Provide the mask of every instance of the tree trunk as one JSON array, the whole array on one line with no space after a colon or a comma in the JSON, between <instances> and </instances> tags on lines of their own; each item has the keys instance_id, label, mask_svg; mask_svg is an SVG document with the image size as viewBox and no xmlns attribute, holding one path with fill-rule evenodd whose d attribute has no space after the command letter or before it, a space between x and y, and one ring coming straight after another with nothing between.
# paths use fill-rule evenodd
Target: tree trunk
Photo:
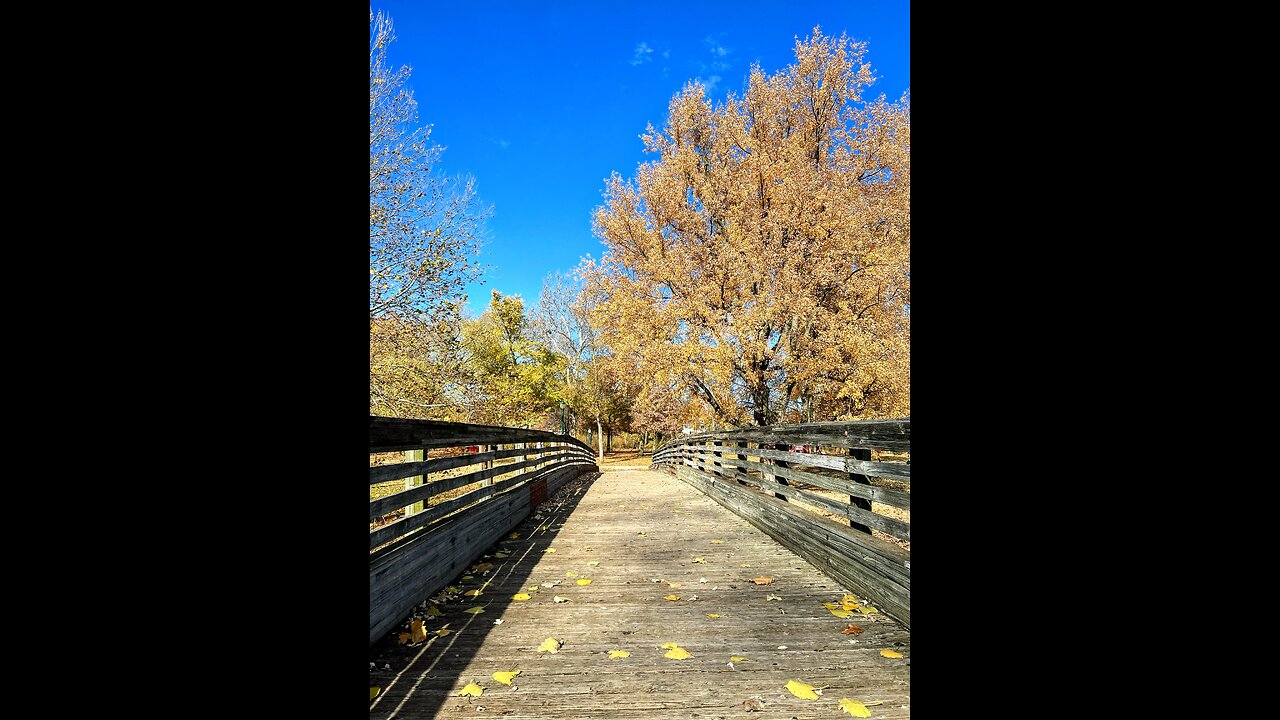
<instances>
[{"instance_id":1,"label":"tree trunk","mask_svg":"<svg viewBox=\"0 0 1280 720\"><path fill-rule=\"evenodd\" d=\"M596 417L597 438L597 442L599 450L599 456L598 458L599 462L603 462L605 457L604 434L599 416Z\"/></svg>"},{"instance_id":2,"label":"tree trunk","mask_svg":"<svg viewBox=\"0 0 1280 720\"><path fill-rule=\"evenodd\" d=\"M611 428L606 430L606 450L610 452L612 451L611 444L612 432Z\"/></svg>"}]
</instances>

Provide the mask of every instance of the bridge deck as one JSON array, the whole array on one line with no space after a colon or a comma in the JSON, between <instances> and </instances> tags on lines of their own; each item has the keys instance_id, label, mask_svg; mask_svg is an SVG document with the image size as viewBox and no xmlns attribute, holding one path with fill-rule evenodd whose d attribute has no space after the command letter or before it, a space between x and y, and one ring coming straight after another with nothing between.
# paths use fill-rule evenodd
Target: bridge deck
<instances>
[{"instance_id":1,"label":"bridge deck","mask_svg":"<svg viewBox=\"0 0 1280 720\"><path fill-rule=\"evenodd\" d=\"M393 668L370 672L371 685L384 690L371 704L370 718L699 718L848 718L836 705L841 698L884 703L869 707L873 718L909 718L909 633L878 612L840 620L822 605L839 602L845 590L790 551L693 488L662 472L628 470L591 474L571 483L516 530L520 538L502 540L494 550L511 553L505 558L485 557L494 567L453 583L465 590L482 589L481 596L453 598L425 625L430 634L442 627L452 631L415 648L395 645L396 636L371 648L370 660ZM784 689L790 679L826 688L819 701L801 700ZM662 644L673 641L692 655L686 660L667 659ZM495 682L493 672L521 670L510 687ZM548 636L564 642L556 655L537 651ZM481 697L459 697L459 691L472 682L485 688ZM906 659L883 658L881 649L900 650ZM860 635L841 634L850 622L864 629ZM609 659L610 650L629 651L630 657ZM750 578L773 577L772 584L756 585ZM520 591L532 596L526 602L511 599ZM764 713L748 712L748 705L761 703ZM475 605L486 608L483 614L463 613ZM731 656L748 658L729 665Z\"/></svg>"}]
</instances>

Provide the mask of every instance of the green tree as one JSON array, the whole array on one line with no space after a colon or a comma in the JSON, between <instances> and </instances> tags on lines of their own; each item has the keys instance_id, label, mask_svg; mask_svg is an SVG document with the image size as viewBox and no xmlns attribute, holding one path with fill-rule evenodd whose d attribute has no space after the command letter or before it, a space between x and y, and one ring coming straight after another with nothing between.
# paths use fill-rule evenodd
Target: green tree
<instances>
[{"instance_id":1,"label":"green tree","mask_svg":"<svg viewBox=\"0 0 1280 720\"><path fill-rule=\"evenodd\" d=\"M470 380L467 403L471 422L512 426L541 426L557 404L557 392L565 362L564 358L530 336L523 300L518 296L504 296L494 289L488 309L478 319L464 321L460 338L467 354Z\"/></svg>"}]
</instances>

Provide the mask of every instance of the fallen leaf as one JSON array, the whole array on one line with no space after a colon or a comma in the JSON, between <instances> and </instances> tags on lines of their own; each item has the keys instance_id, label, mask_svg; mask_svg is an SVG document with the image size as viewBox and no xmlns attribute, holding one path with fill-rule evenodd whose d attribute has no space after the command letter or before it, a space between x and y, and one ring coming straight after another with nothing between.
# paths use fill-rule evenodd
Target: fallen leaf
<instances>
[{"instance_id":1,"label":"fallen leaf","mask_svg":"<svg viewBox=\"0 0 1280 720\"><path fill-rule=\"evenodd\" d=\"M381 691L381 687L374 687L370 686L370 700L374 699Z\"/></svg>"},{"instance_id":2,"label":"fallen leaf","mask_svg":"<svg viewBox=\"0 0 1280 720\"><path fill-rule=\"evenodd\" d=\"M840 603L843 604L860 604L859 599L855 596L851 594L846 594L841 598Z\"/></svg>"},{"instance_id":3,"label":"fallen leaf","mask_svg":"<svg viewBox=\"0 0 1280 720\"><path fill-rule=\"evenodd\" d=\"M692 657L690 653L685 649L677 646L665 653L664 657L671 659L678 660L686 659Z\"/></svg>"},{"instance_id":4,"label":"fallen leaf","mask_svg":"<svg viewBox=\"0 0 1280 720\"><path fill-rule=\"evenodd\" d=\"M523 671L517 670L507 672L496 672L492 674L494 680L502 684L510 686L513 678L519 675Z\"/></svg>"},{"instance_id":5,"label":"fallen leaf","mask_svg":"<svg viewBox=\"0 0 1280 720\"><path fill-rule=\"evenodd\" d=\"M474 579L474 575L466 575L461 578L461 580L466 581L472 580Z\"/></svg>"},{"instance_id":6,"label":"fallen leaf","mask_svg":"<svg viewBox=\"0 0 1280 720\"><path fill-rule=\"evenodd\" d=\"M527 589L531 592L537 592L539 588L535 585L536 586L531 586Z\"/></svg>"},{"instance_id":7,"label":"fallen leaf","mask_svg":"<svg viewBox=\"0 0 1280 720\"><path fill-rule=\"evenodd\" d=\"M532 597L526 593L517 593L512 596L512 599L519 601L529 600Z\"/></svg>"},{"instance_id":8,"label":"fallen leaf","mask_svg":"<svg viewBox=\"0 0 1280 720\"><path fill-rule=\"evenodd\" d=\"M841 630L842 634L849 635L857 635L861 634L864 630L860 627L852 624L850 624Z\"/></svg>"},{"instance_id":9,"label":"fallen leaf","mask_svg":"<svg viewBox=\"0 0 1280 720\"><path fill-rule=\"evenodd\" d=\"M676 601L680 599L680 597L676 595L672 594L670 595L664 596L664 598L663 599L671 601Z\"/></svg>"},{"instance_id":10,"label":"fallen leaf","mask_svg":"<svg viewBox=\"0 0 1280 720\"><path fill-rule=\"evenodd\" d=\"M501 552L496 552L494 555L495 558L502 559L509 557L509 553Z\"/></svg>"},{"instance_id":11,"label":"fallen leaf","mask_svg":"<svg viewBox=\"0 0 1280 720\"><path fill-rule=\"evenodd\" d=\"M434 632L434 634L440 637L445 637L451 633L452 631L448 629L442 628Z\"/></svg>"},{"instance_id":12,"label":"fallen leaf","mask_svg":"<svg viewBox=\"0 0 1280 720\"><path fill-rule=\"evenodd\" d=\"M485 612L484 607L480 606L474 606L464 611L465 613L472 614L481 614Z\"/></svg>"},{"instance_id":13,"label":"fallen leaf","mask_svg":"<svg viewBox=\"0 0 1280 720\"><path fill-rule=\"evenodd\" d=\"M744 701L743 706L747 712L763 711L764 707L763 699L757 696Z\"/></svg>"},{"instance_id":14,"label":"fallen leaf","mask_svg":"<svg viewBox=\"0 0 1280 720\"><path fill-rule=\"evenodd\" d=\"M600 563L600 561L592 561L587 563L590 566L598 566Z\"/></svg>"},{"instance_id":15,"label":"fallen leaf","mask_svg":"<svg viewBox=\"0 0 1280 720\"><path fill-rule=\"evenodd\" d=\"M782 599L780 596L769 594L766 599L768 601L781 601Z\"/></svg>"},{"instance_id":16,"label":"fallen leaf","mask_svg":"<svg viewBox=\"0 0 1280 720\"><path fill-rule=\"evenodd\" d=\"M706 615L710 618L720 618L721 616L720 614L716 613L709 613Z\"/></svg>"},{"instance_id":17,"label":"fallen leaf","mask_svg":"<svg viewBox=\"0 0 1280 720\"><path fill-rule=\"evenodd\" d=\"M580 578L575 582L579 585L589 585L592 581L587 578Z\"/></svg>"},{"instance_id":18,"label":"fallen leaf","mask_svg":"<svg viewBox=\"0 0 1280 720\"><path fill-rule=\"evenodd\" d=\"M443 614L437 607L431 605L426 611L427 616L439 617L443 615Z\"/></svg>"},{"instance_id":19,"label":"fallen leaf","mask_svg":"<svg viewBox=\"0 0 1280 720\"><path fill-rule=\"evenodd\" d=\"M903 658L902 653L893 650L887 649L883 649L879 652L881 656L887 658Z\"/></svg>"},{"instance_id":20,"label":"fallen leaf","mask_svg":"<svg viewBox=\"0 0 1280 720\"><path fill-rule=\"evenodd\" d=\"M594 548L590 547L585 547L584 550L586 552L592 552Z\"/></svg>"},{"instance_id":21,"label":"fallen leaf","mask_svg":"<svg viewBox=\"0 0 1280 720\"><path fill-rule=\"evenodd\" d=\"M557 653L559 649L563 644L562 642L557 640L553 637L547 637L538 648L538 652Z\"/></svg>"},{"instance_id":22,"label":"fallen leaf","mask_svg":"<svg viewBox=\"0 0 1280 720\"><path fill-rule=\"evenodd\" d=\"M474 571L481 572L488 570L490 570L494 567L493 563L485 562L479 564L474 567Z\"/></svg>"},{"instance_id":23,"label":"fallen leaf","mask_svg":"<svg viewBox=\"0 0 1280 720\"><path fill-rule=\"evenodd\" d=\"M559 596L553 596L553 603L563 603L568 601L569 599L565 597Z\"/></svg>"},{"instance_id":24,"label":"fallen leaf","mask_svg":"<svg viewBox=\"0 0 1280 720\"><path fill-rule=\"evenodd\" d=\"M682 583L678 582L669 582L668 584L670 589L679 589L682 587Z\"/></svg>"},{"instance_id":25,"label":"fallen leaf","mask_svg":"<svg viewBox=\"0 0 1280 720\"><path fill-rule=\"evenodd\" d=\"M576 573L572 571L567 571L565 575L565 577L569 578L573 578L578 577Z\"/></svg>"},{"instance_id":26,"label":"fallen leaf","mask_svg":"<svg viewBox=\"0 0 1280 720\"><path fill-rule=\"evenodd\" d=\"M458 586L448 586L445 590L446 593L451 594L457 594L461 592L462 588Z\"/></svg>"},{"instance_id":27,"label":"fallen leaf","mask_svg":"<svg viewBox=\"0 0 1280 720\"><path fill-rule=\"evenodd\" d=\"M839 708L854 717L865 718L871 718L871 713L863 703L855 699L844 698L839 701Z\"/></svg>"},{"instance_id":28,"label":"fallen leaf","mask_svg":"<svg viewBox=\"0 0 1280 720\"><path fill-rule=\"evenodd\" d=\"M479 589L474 589L465 592L464 595L470 597L479 597L482 593Z\"/></svg>"},{"instance_id":29,"label":"fallen leaf","mask_svg":"<svg viewBox=\"0 0 1280 720\"><path fill-rule=\"evenodd\" d=\"M403 645L411 641L412 637L412 633L401 632L398 636L398 643Z\"/></svg>"},{"instance_id":30,"label":"fallen leaf","mask_svg":"<svg viewBox=\"0 0 1280 720\"><path fill-rule=\"evenodd\" d=\"M517 532L511 532L508 536L508 538L513 539L519 539L521 533Z\"/></svg>"},{"instance_id":31,"label":"fallen leaf","mask_svg":"<svg viewBox=\"0 0 1280 720\"><path fill-rule=\"evenodd\" d=\"M749 658L741 656L731 656L730 661L735 663L749 661Z\"/></svg>"},{"instance_id":32,"label":"fallen leaf","mask_svg":"<svg viewBox=\"0 0 1280 720\"><path fill-rule=\"evenodd\" d=\"M741 567L746 568L752 567L750 565L746 563L742 563L741 566Z\"/></svg>"},{"instance_id":33,"label":"fallen leaf","mask_svg":"<svg viewBox=\"0 0 1280 720\"><path fill-rule=\"evenodd\" d=\"M840 606L834 603L823 603L823 606L828 609L831 614L842 619L846 619L852 616L852 612L844 609Z\"/></svg>"},{"instance_id":34,"label":"fallen leaf","mask_svg":"<svg viewBox=\"0 0 1280 720\"><path fill-rule=\"evenodd\" d=\"M751 579L751 583L752 582L758 585L768 585L773 583L774 579L775 578L762 576L757 578Z\"/></svg>"},{"instance_id":35,"label":"fallen leaf","mask_svg":"<svg viewBox=\"0 0 1280 720\"><path fill-rule=\"evenodd\" d=\"M494 620L494 624L496 625L500 625L504 622L503 619L499 618Z\"/></svg>"},{"instance_id":36,"label":"fallen leaf","mask_svg":"<svg viewBox=\"0 0 1280 720\"><path fill-rule=\"evenodd\" d=\"M706 578L704 577L700 577L699 579L699 583L704 583L704 584L708 582Z\"/></svg>"},{"instance_id":37,"label":"fallen leaf","mask_svg":"<svg viewBox=\"0 0 1280 720\"><path fill-rule=\"evenodd\" d=\"M480 686L474 683L470 683L459 692L459 696L469 696L480 697L482 694L484 689Z\"/></svg>"},{"instance_id":38,"label":"fallen leaf","mask_svg":"<svg viewBox=\"0 0 1280 720\"><path fill-rule=\"evenodd\" d=\"M416 643L425 640L426 636L423 621L415 617L411 622L411 633L412 641Z\"/></svg>"},{"instance_id":39,"label":"fallen leaf","mask_svg":"<svg viewBox=\"0 0 1280 720\"><path fill-rule=\"evenodd\" d=\"M611 659L624 658L628 657L631 655L628 651L620 650L609 650L609 656Z\"/></svg>"},{"instance_id":40,"label":"fallen leaf","mask_svg":"<svg viewBox=\"0 0 1280 720\"><path fill-rule=\"evenodd\" d=\"M552 553L556 552L556 548L549 547L544 550L544 552L548 553Z\"/></svg>"},{"instance_id":41,"label":"fallen leaf","mask_svg":"<svg viewBox=\"0 0 1280 720\"><path fill-rule=\"evenodd\" d=\"M717 544L726 542L722 539L713 539L709 541L712 543L717 543Z\"/></svg>"},{"instance_id":42,"label":"fallen leaf","mask_svg":"<svg viewBox=\"0 0 1280 720\"><path fill-rule=\"evenodd\" d=\"M705 564L706 562L704 558L700 557L695 557L697 558L693 558L692 562L695 563Z\"/></svg>"},{"instance_id":43,"label":"fallen leaf","mask_svg":"<svg viewBox=\"0 0 1280 720\"><path fill-rule=\"evenodd\" d=\"M867 615L878 612L876 608L868 606L864 606L858 608L862 614Z\"/></svg>"},{"instance_id":44,"label":"fallen leaf","mask_svg":"<svg viewBox=\"0 0 1280 720\"><path fill-rule=\"evenodd\" d=\"M789 680L785 687L791 694L799 698L809 700L818 700L819 696L815 690L814 686L794 680Z\"/></svg>"},{"instance_id":45,"label":"fallen leaf","mask_svg":"<svg viewBox=\"0 0 1280 720\"><path fill-rule=\"evenodd\" d=\"M673 642L667 642L660 645L660 649L672 649L678 647L678 644Z\"/></svg>"}]
</instances>

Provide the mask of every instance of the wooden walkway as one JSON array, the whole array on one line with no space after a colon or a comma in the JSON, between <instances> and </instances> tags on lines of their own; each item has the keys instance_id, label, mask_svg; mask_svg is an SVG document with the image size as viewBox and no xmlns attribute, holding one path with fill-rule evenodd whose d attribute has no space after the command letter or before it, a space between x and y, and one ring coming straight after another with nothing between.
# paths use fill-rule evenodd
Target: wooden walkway
<instances>
[{"instance_id":1,"label":"wooden walkway","mask_svg":"<svg viewBox=\"0 0 1280 720\"><path fill-rule=\"evenodd\" d=\"M647 720L737 718L849 718L836 704L844 697L869 703L872 718L910 717L910 633L879 613L838 619L822 603L839 603L846 590L734 514L671 475L639 469L584 474L545 504L481 561L493 566L464 575L452 584L462 591L480 590L480 596L454 595L426 623L427 641L415 647L396 645L397 634L370 648L370 684L383 690L371 703L370 718L643 718ZM795 698L785 687L793 679L825 690L818 701ZM688 659L668 659L663 644L673 642L688 652ZM496 682L492 673L519 670L510 687ZM553 654L537 650L550 636L564 644ZM484 688L480 697L458 696L472 682ZM859 635L841 633L851 623L863 629ZM902 660L881 656L884 649L899 651ZM756 585L751 578L773 578L770 584ZM610 658L614 650L630 652L629 657ZM464 612L482 606L481 615Z\"/></svg>"}]
</instances>

